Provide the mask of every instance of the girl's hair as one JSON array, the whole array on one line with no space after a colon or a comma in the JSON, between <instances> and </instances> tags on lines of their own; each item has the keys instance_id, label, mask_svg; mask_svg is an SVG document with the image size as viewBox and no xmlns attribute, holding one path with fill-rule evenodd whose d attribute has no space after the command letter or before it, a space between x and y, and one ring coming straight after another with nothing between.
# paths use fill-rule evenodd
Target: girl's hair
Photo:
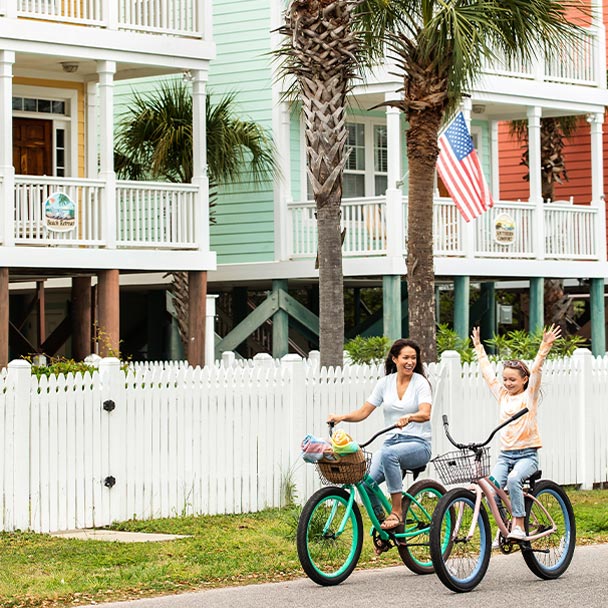
<instances>
[{"instance_id":1,"label":"girl's hair","mask_svg":"<svg viewBox=\"0 0 608 608\"><path fill-rule=\"evenodd\" d=\"M418 373L426 377L421 359L420 346L413 340L401 338L396 340L392 345L387 356L385 363L385 374L388 375L397 371L396 365L393 360L393 357L397 358L401 351L405 347L410 347L416 351L416 364L414 369L414 373Z\"/></svg>"},{"instance_id":2,"label":"girl's hair","mask_svg":"<svg viewBox=\"0 0 608 608\"><path fill-rule=\"evenodd\" d=\"M528 387L530 375L530 371L527 365L523 361L519 360L508 360L503 362L503 368L507 368L515 370L519 373L523 379L524 376L528 378L524 384L524 390Z\"/></svg>"}]
</instances>

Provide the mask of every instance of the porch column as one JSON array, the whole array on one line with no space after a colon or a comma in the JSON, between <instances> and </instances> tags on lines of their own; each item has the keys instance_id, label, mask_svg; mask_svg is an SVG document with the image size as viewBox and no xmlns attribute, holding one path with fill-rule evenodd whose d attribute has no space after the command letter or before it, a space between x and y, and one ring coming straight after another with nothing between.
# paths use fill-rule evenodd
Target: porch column
<instances>
[{"instance_id":1,"label":"porch column","mask_svg":"<svg viewBox=\"0 0 608 608\"><path fill-rule=\"evenodd\" d=\"M281 358L289 352L288 333L289 325L288 320L288 313L281 308L272 315L272 353L274 358ZM279 290L288 291L288 281L284 279L272 280L272 291L278 295ZM282 301L278 296L276 301Z\"/></svg>"},{"instance_id":2,"label":"porch column","mask_svg":"<svg viewBox=\"0 0 608 608\"><path fill-rule=\"evenodd\" d=\"M401 309L401 275L383 275L382 280L383 310L383 334L391 340L391 342L401 337L402 310Z\"/></svg>"},{"instance_id":3,"label":"porch column","mask_svg":"<svg viewBox=\"0 0 608 608\"><path fill-rule=\"evenodd\" d=\"M86 169L86 176L89 178L95 178L98 174L98 138L97 129L93 126L97 124L97 117L98 95L96 82L88 82L86 90L86 146L85 153L86 159L85 163Z\"/></svg>"},{"instance_id":4,"label":"porch column","mask_svg":"<svg viewBox=\"0 0 608 608\"><path fill-rule=\"evenodd\" d=\"M490 123L490 141L491 157L492 161L491 166L491 191L494 202L500 201L500 181L499 160L500 156L499 135L498 124L499 126L499 121L493 120Z\"/></svg>"},{"instance_id":5,"label":"porch column","mask_svg":"<svg viewBox=\"0 0 608 608\"><path fill-rule=\"evenodd\" d=\"M605 304L604 277L590 279L590 300L591 322L591 343L593 356L603 356L606 352L606 340L605 325L606 321L605 314Z\"/></svg>"},{"instance_id":6,"label":"porch column","mask_svg":"<svg viewBox=\"0 0 608 608\"><path fill-rule=\"evenodd\" d=\"M542 328L544 324L544 281L543 277L532 277L530 281L529 308L529 332L532 333Z\"/></svg>"},{"instance_id":7,"label":"porch column","mask_svg":"<svg viewBox=\"0 0 608 608\"><path fill-rule=\"evenodd\" d=\"M119 270L102 270L98 272L97 298L98 300L98 335L97 337L100 356L118 356L120 345L120 307Z\"/></svg>"},{"instance_id":8,"label":"porch column","mask_svg":"<svg viewBox=\"0 0 608 608\"><path fill-rule=\"evenodd\" d=\"M0 370L6 367L9 361L9 269L6 267L0 267Z\"/></svg>"},{"instance_id":9,"label":"porch column","mask_svg":"<svg viewBox=\"0 0 608 608\"><path fill-rule=\"evenodd\" d=\"M482 311L480 325L480 338L484 341L493 337L496 331L496 307L495 282L483 282L480 286L480 298L482 307ZM489 353L494 353L494 347L489 345L485 347Z\"/></svg>"},{"instance_id":10,"label":"porch column","mask_svg":"<svg viewBox=\"0 0 608 608\"><path fill-rule=\"evenodd\" d=\"M291 187L290 128L291 130L289 103L280 100L280 91L273 85L273 98L278 100L273 104L276 109L273 113L273 128L276 134L277 148L277 163L281 170L280 174L275 181L275 200L274 204L275 216L275 235L274 239L275 251L275 258L282 261L288 260L293 246L290 241L291 236L289 214L289 204L293 202ZM306 200L304 195L301 200Z\"/></svg>"},{"instance_id":11,"label":"porch column","mask_svg":"<svg viewBox=\"0 0 608 608\"><path fill-rule=\"evenodd\" d=\"M387 141L387 177L386 204L387 256L403 258L405 244L404 229L404 213L402 189L401 154L400 121L401 112L398 108L387 106L386 113ZM385 101L398 100L400 96L393 93L385 94Z\"/></svg>"},{"instance_id":12,"label":"porch column","mask_svg":"<svg viewBox=\"0 0 608 608\"><path fill-rule=\"evenodd\" d=\"M465 257L472 260L474 257L476 246L476 222L474 221L465 222L459 221L459 226L463 226L463 246ZM461 108L468 130L471 131L472 101L470 97L465 97L462 101ZM466 333L468 335L468 328Z\"/></svg>"},{"instance_id":13,"label":"porch column","mask_svg":"<svg viewBox=\"0 0 608 608\"><path fill-rule=\"evenodd\" d=\"M71 296L72 338L72 358L77 361L81 361L91 353L91 333L92 323L91 308L92 302L91 277L72 277Z\"/></svg>"},{"instance_id":14,"label":"porch column","mask_svg":"<svg viewBox=\"0 0 608 608\"><path fill-rule=\"evenodd\" d=\"M113 141L114 127L114 107L113 80L117 65L112 61L97 61L97 68L99 83L99 127L100 139L99 143L100 157L100 178L106 182L103 193L102 222L102 235L107 248L115 248L117 239L116 204L116 176L114 170Z\"/></svg>"},{"instance_id":15,"label":"porch column","mask_svg":"<svg viewBox=\"0 0 608 608\"><path fill-rule=\"evenodd\" d=\"M604 192L604 174L603 151L603 131L604 113L597 113L592 115L588 116L587 120L590 125L591 148L592 186L592 198L591 205L597 208L598 213L597 217L595 235L597 246L597 252L599 260L603 261L607 259L606 240L606 206Z\"/></svg>"},{"instance_id":16,"label":"porch column","mask_svg":"<svg viewBox=\"0 0 608 608\"><path fill-rule=\"evenodd\" d=\"M44 280L36 282L37 317L37 348L39 352L41 352L41 348L46 339L45 296L45 284Z\"/></svg>"},{"instance_id":17,"label":"porch column","mask_svg":"<svg viewBox=\"0 0 608 608\"><path fill-rule=\"evenodd\" d=\"M192 183L198 186L198 194L194 210L195 232L198 249L205 252L210 251L209 226L209 183L207 171L206 132L206 97L205 82L206 72L195 70L192 74L192 79L193 151L193 172Z\"/></svg>"},{"instance_id":18,"label":"porch column","mask_svg":"<svg viewBox=\"0 0 608 608\"><path fill-rule=\"evenodd\" d=\"M187 354L188 362L194 367L198 366L203 367L205 363L206 317L207 275L207 271L189 271L188 276L189 294Z\"/></svg>"},{"instance_id":19,"label":"porch column","mask_svg":"<svg viewBox=\"0 0 608 608\"><path fill-rule=\"evenodd\" d=\"M469 334L470 316L470 307L469 303L470 297L470 276L456 276L454 279L454 329L458 336L463 340L467 338Z\"/></svg>"},{"instance_id":20,"label":"porch column","mask_svg":"<svg viewBox=\"0 0 608 608\"><path fill-rule=\"evenodd\" d=\"M545 256L545 235L544 214L542 194L541 153L541 107L528 107L527 113L528 117L528 135L530 190L529 202L535 206L533 238L534 247L533 248L537 259L542 260Z\"/></svg>"},{"instance_id":21,"label":"porch column","mask_svg":"<svg viewBox=\"0 0 608 608\"><path fill-rule=\"evenodd\" d=\"M0 123L2 135L0 139L0 175L2 179L0 186L0 244L10 247L15 244L14 227L14 186L15 174L13 164L12 113L12 67L15 61L15 53L11 51L0 51Z\"/></svg>"}]
</instances>

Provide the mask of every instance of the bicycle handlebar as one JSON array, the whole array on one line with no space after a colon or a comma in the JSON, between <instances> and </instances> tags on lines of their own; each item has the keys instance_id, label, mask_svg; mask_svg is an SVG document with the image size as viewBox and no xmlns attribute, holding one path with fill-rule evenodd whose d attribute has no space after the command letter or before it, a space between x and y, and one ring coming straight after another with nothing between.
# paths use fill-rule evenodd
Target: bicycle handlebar
<instances>
[{"instance_id":1,"label":"bicycle handlebar","mask_svg":"<svg viewBox=\"0 0 608 608\"><path fill-rule=\"evenodd\" d=\"M375 440L378 436L396 428L398 428L397 425L392 425L381 430L376 433L367 441L363 443L359 443L359 447L364 448ZM331 438L333 432L333 428L336 424L333 422L328 422L329 430L329 434Z\"/></svg>"},{"instance_id":2,"label":"bicycle handlebar","mask_svg":"<svg viewBox=\"0 0 608 608\"><path fill-rule=\"evenodd\" d=\"M524 415L528 412L528 408L526 407L516 413L507 420L496 427L491 433L484 443L473 443L465 444L459 443L454 440L449 432L448 427L449 425L447 415L443 414L442 418L444 429L446 436L452 445L460 449L469 449L473 451L486 445L491 441L496 433L501 429Z\"/></svg>"}]
</instances>

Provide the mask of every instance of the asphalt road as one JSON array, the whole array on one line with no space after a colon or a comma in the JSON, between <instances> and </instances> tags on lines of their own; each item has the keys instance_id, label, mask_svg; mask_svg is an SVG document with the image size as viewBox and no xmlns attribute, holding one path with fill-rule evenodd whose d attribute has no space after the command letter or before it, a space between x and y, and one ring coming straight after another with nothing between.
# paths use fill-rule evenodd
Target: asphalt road
<instances>
[{"instance_id":1,"label":"asphalt road","mask_svg":"<svg viewBox=\"0 0 608 608\"><path fill-rule=\"evenodd\" d=\"M543 581L535 577L527 568L520 554L493 556L486 577L474 591L464 594L455 594L446 589L435 575L418 576L409 572L404 566L373 570L357 571L344 583L336 587L320 587L306 578L287 582L207 590L202 592L117 603L96 604L95 608L239 608L305 608L344 605L350 608L366 608L383 604L391 606L398 597L398 606L411 606L451 608L513 608L519 606L558 608L605 608L608 604L608 544L578 547L569 570L560 578L552 581Z\"/></svg>"}]
</instances>

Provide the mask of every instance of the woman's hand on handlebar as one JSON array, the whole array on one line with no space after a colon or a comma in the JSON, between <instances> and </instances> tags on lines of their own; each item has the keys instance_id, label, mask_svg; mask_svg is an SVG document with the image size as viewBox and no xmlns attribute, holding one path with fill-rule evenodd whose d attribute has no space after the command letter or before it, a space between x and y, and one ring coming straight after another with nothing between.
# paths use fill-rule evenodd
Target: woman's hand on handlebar
<instances>
[{"instance_id":1,"label":"woman's hand on handlebar","mask_svg":"<svg viewBox=\"0 0 608 608\"><path fill-rule=\"evenodd\" d=\"M344 418L345 417L334 413L330 413L326 421L329 424L337 424L343 421Z\"/></svg>"},{"instance_id":2,"label":"woman's hand on handlebar","mask_svg":"<svg viewBox=\"0 0 608 608\"><path fill-rule=\"evenodd\" d=\"M411 420L409 415L406 415L402 417L394 424L398 428L403 428L409 424Z\"/></svg>"}]
</instances>

